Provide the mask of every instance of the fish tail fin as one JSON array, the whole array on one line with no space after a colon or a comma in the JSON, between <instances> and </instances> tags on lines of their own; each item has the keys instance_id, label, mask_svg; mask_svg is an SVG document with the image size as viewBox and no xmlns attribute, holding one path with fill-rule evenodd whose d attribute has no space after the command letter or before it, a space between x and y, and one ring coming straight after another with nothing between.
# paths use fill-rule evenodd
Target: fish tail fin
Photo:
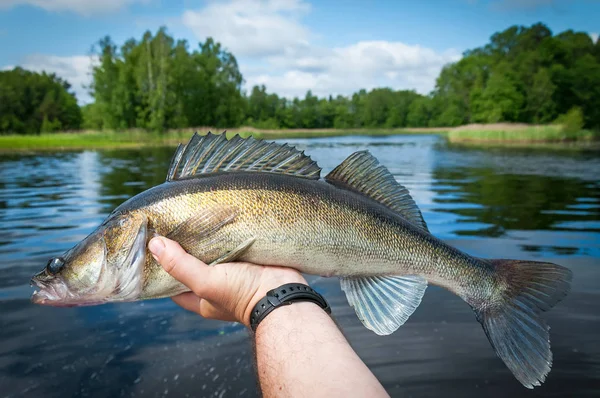
<instances>
[{"instance_id":1,"label":"fish tail fin","mask_svg":"<svg viewBox=\"0 0 600 398\"><path fill-rule=\"evenodd\" d=\"M569 269L555 264L542 262L496 259L486 261L494 267L496 273L498 290L490 296L489 300L472 305L479 321L496 353L521 383L530 389L543 383L552 366L552 356L549 339L549 328L540 313L550 309L565 297L569 290L572 274Z\"/></svg>"}]
</instances>

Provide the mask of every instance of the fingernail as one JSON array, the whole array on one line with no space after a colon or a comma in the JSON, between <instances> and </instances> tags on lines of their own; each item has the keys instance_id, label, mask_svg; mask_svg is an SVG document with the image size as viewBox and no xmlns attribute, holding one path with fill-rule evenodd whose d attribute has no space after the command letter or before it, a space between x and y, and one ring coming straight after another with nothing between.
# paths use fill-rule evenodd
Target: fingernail
<instances>
[{"instance_id":1,"label":"fingernail","mask_svg":"<svg viewBox=\"0 0 600 398\"><path fill-rule=\"evenodd\" d=\"M155 259L161 255L165 248L165 245L161 238L154 238L150 240L149 245L149 249L155 258Z\"/></svg>"}]
</instances>

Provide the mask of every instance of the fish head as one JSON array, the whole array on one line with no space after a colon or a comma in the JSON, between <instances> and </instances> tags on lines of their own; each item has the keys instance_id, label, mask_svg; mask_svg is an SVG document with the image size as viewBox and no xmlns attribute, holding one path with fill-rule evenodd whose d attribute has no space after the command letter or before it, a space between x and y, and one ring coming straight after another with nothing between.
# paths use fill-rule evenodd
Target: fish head
<instances>
[{"instance_id":1,"label":"fish head","mask_svg":"<svg viewBox=\"0 0 600 398\"><path fill-rule=\"evenodd\" d=\"M37 304L68 307L75 306L94 305L112 301L131 301L136 299L141 291L143 266L145 262L147 239L147 220L145 216L132 213L111 215L105 222L87 237L61 256L50 259L45 268L32 278L32 284L39 288L32 294L32 302Z\"/></svg>"}]
</instances>

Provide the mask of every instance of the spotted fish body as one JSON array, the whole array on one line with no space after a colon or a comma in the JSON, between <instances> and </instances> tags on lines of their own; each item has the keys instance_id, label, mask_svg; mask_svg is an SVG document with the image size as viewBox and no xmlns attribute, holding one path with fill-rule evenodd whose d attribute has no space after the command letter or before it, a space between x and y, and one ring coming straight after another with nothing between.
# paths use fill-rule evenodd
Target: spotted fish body
<instances>
[{"instance_id":1,"label":"spotted fish body","mask_svg":"<svg viewBox=\"0 0 600 398\"><path fill-rule=\"evenodd\" d=\"M131 198L116 209L100 228L64 256L64 270L46 270L34 278L42 289L33 296L34 302L53 305L74 305L168 297L189 290L165 272L146 251L146 243L155 233L176 240L191 254L209 264L236 261L291 267L310 274L340 277L342 288L362 323L379 335L390 334L403 324L418 306L429 282L443 286L470 304L494 348L520 382L530 388L543 382L551 364L548 329L540 314L559 302L569 289L570 271L556 264L510 260L488 260L471 257L430 234L418 208L405 188L367 152L354 153L321 181L319 167L305 155L288 146L209 134L204 137L195 135L187 145L179 147L172 161L166 182Z\"/></svg>"}]
</instances>

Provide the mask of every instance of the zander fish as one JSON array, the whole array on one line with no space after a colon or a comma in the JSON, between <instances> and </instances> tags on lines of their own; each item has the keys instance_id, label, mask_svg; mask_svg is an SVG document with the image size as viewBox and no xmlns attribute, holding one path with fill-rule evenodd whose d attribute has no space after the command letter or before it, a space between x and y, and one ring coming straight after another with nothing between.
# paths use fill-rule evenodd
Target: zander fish
<instances>
[{"instance_id":1,"label":"zander fish","mask_svg":"<svg viewBox=\"0 0 600 398\"><path fill-rule=\"evenodd\" d=\"M260 264L292 267L304 273L339 277L347 299L364 325L379 335L387 335L399 328L418 307L428 283L439 285L458 295L471 306L497 354L523 385L531 389L544 381L552 363L548 327L541 315L560 301L570 289L571 271L553 263L472 257L431 235L420 211L406 189L367 151L355 152L321 180L319 166L302 152L288 146L235 136L231 139L210 133L205 136L195 134L186 146L180 145L171 161L166 182L134 196L115 209L95 231L61 257L54 258L32 281L40 289L31 296L34 303L57 306L75 306L140 300L172 296L190 290L165 272L147 251L148 240L156 234L175 240L187 251L206 263L214 264L239 260Z\"/></svg>"}]
</instances>

